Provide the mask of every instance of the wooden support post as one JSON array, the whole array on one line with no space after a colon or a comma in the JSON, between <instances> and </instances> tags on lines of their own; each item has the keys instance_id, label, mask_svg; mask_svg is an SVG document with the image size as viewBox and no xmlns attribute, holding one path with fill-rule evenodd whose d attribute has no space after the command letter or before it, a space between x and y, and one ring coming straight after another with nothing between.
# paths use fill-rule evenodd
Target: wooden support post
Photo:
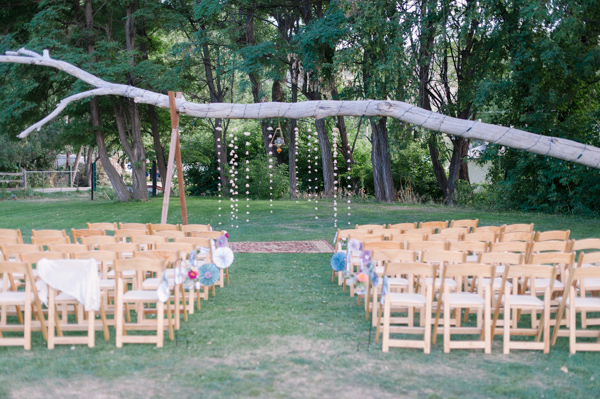
<instances>
[{"instance_id":1,"label":"wooden support post","mask_svg":"<svg viewBox=\"0 0 600 399\"><path fill-rule=\"evenodd\" d=\"M161 217L161 224L167 223L168 208L169 204L172 178L175 159L177 163L178 183L181 207L182 218L182 222L184 225L188 223L187 218L187 211L186 207L182 165L179 138L178 123L179 125L179 116L177 112L175 99L176 97L174 92L168 91L169 98L171 121L172 128L170 145L167 168L167 172L164 189L163 206ZM177 94L177 98L181 98L183 93L179 92Z\"/></svg>"}]
</instances>

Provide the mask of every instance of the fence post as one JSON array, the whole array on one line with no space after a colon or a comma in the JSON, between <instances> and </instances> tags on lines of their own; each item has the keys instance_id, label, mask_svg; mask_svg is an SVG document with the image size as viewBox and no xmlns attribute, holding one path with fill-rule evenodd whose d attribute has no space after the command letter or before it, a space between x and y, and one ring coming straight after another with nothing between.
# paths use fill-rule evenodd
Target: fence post
<instances>
[{"instance_id":1,"label":"fence post","mask_svg":"<svg viewBox=\"0 0 600 399\"><path fill-rule=\"evenodd\" d=\"M27 174L26 169L23 168L22 170L23 178L23 190L27 190Z\"/></svg>"},{"instance_id":2,"label":"fence post","mask_svg":"<svg viewBox=\"0 0 600 399\"><path fill-rule=\"evenodd\" d=\"M42 171L43 181L43 185L42 187L44 193L45 191L45 171Z\"/></svg>"}]
</instances>

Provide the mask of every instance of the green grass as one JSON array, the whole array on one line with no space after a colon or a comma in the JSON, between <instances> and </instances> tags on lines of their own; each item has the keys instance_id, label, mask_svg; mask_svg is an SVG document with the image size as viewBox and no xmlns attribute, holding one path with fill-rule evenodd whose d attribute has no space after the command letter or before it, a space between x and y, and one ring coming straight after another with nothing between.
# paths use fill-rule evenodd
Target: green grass
<instances>
[{"instance_id":1,"label":"green grass","mask_svg":"<svg viewBox=\"0 0 600 399\"><path fill-rule=\"evenodd\" d=\"M584 398L600 396L600 354L585 353L569 356L567 338L561 338L548 356L538 352L513 351L509 356L502 355L501 337L495 338L492 355L485 355L480 351L455 350L450 354L443 354L440 339L429 356L418 350L393 349L384 355L372 334L369 346L370 328L356 302L330 281L331 271L328 254L239 254L230 270L231 284L218 291L177 333L177 341L165 340L165 348L157 349L151 345L125 345L121 350L114 347L114 330L108 342L97 332L95 348L63 346L48 351L40 333L34 333L33 349L28 352L19 347L0 348L0 397L93 397L304 398L328 397L419 398ZM162 199L124 204L102 199L92 202L83 195L71 195L66 199L60 196L48 196L37 200L0 201L0 228L20 228L27 241L32 228L83 228L88 221L160 222ZM485 212L439 206L352 203L351 224L480 218L480 225L498 225L504 223L535 222L536 230L571 229L573 238L600 237L598 219L516 213ZM267 202L250 202L250 222L245 222L245 202L240 201L239 229L228 226L231 241L333 239L332 202L320 201L316 211L314 202L276 201L271 215ZM189 222L219 224L217 200L188 198ZM173 198L168 222L180 223L178 199ZM229 222L229 202L223 200L221 223ZM340 227L348 224L347 212L339 211ZM559 370L567 366L568 373Z\"/></svg>"}]
</instances>

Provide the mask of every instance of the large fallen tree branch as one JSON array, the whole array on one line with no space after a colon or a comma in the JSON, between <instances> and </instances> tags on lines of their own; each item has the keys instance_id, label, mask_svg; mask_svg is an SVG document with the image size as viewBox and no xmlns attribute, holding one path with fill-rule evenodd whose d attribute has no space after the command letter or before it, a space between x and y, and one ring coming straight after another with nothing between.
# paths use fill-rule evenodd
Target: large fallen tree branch
<instances>
[{"instance_id":1,"label":"large fallen tree branch","mask_svg":"<svg viewBox=\"0 0 600 399\"><path fill-rule=\"evenodd\" d=\"M271 118L291 118L296 119L310 117L318 119L335 116L352 116L363 117L386 116L435 131L488 142L547 156L574 162L595 168L600 168L600 149L567 139L535 134L514 128L455 118L426 110L403 102L370 100L362 101L310 101L295 103L277 103L239 104L222 103L200 104L178 99L176 103L178 112L183 115L206 118L254 119ZM136 102L150 104L163 108L169 108L169 99L166 95L126 85L107 82L67 62L50 58L47 49L41 54L21 48L18 52L8 52L0 57L1 63L16 63L49 66L65 72L97 88L62 99L54 112L21 133L18 137L24 138L35 129L38 129L59 114L69 103L86 97L98 95L116 95L131 98Z\"/></svg>"}]
</instances>

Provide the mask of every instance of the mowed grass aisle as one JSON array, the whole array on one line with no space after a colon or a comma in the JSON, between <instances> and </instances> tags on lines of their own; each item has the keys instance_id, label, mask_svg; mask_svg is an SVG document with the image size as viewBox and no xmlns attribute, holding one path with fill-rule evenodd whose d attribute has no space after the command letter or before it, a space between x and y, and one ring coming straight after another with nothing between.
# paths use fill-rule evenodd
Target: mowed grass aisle
<instances>
[{"instance_id":1,"label":"mowed grass aisle","mask_svg":"<svg viewBox=\"0 0 600 399\"><path fill-rule=\"evenodd\" d=\"M452 398L571 398L600 396L600 353L583 353L569 357L567 339L561 338L549 355L533 352L513 351L508 357L501 354L501 337L495 337L492 356L478 351L454 351L450 354L443 354L440 340L428 356L417 350L392 349L388 354L381 353L381 344L369 343L370 328L362 309L331 280L330 254L239 254L230 271L232 284L219 289L178 331L176 341L165 340L165 348L157 349L151 345L125 345L121 350L114 347L114 330L108 342L97 332L95 348L63 346L48 351L40 333L34 333L33 349L27 352L18 347L0 348L0 396L41 398L70 397L113 398L149 397L240 398L251 397L274 398ZM88 221L159 222L162 202L160 198L142 203L93 202L77 197L66 200L0 201L0 228L21 228L27 242L32 228L83 228ZM228 228L232 241L267 241L333 239L332 202L320 201L316 212L314 203L287 201L275 203L272 215L266 202L251 202L249 223L245 222L245 202L240 201L239 229ZM573 238L600 237L600 227L597 219L506 213L483 212L437 206L404 206L396 204L352 203L352 224L478 218L481 225L524 222L535 222L536 230L571 229ZM218 226L218 204L215 199L188 199L190 223L210 223ZM177 202L173 199L169 222L180 222ZM229 203L223 200L222 215L228 219ZM345 224L348 219L339 211L340 221Z\"/></svg>"}]
</instances>

